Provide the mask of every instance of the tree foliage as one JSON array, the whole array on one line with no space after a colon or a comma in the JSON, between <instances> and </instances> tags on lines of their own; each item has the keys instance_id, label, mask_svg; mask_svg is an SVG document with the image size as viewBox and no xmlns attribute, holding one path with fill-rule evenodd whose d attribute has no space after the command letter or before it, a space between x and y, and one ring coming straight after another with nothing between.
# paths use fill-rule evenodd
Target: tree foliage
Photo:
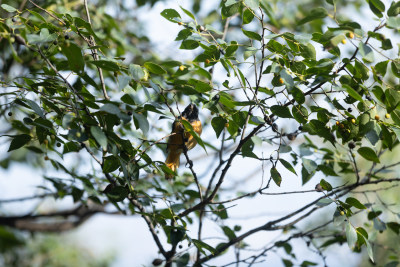
<instances>
[{"instance_id":1,"label":"tree foliage","mask_svg":"<svg viewBox=\"0 0 400 267\"><path fill-rule=\"evenodd\" d=\"M1 162L4 169L14 162L23 162L38 168L58 171L45 176L44 193L34 197L72 198L75 205L71 210L53 213L0 217L0 223L12 229L31 231L58 231L72 229L97 212L109 213L107 206L126 216L141 216L146 223L161 256L152 263L170 266L174 262L179 266L209 264L229 250L235 250L237 257L227 260L251 265L267 258L269 251L282 250L287 254L283 259L284 266L311 266L317 264L309 261L298 262L290 244L295 239L301 239L325 260L324 251L329 246L347 242L350 251L359 252L363 249L374 262L374 248L383 245L376 236L386 232L399 236L399 210L392 209L378 197L380 193L397 187L400 181L395 171L399 163L396 156L400 135L400 62L398 57L399 3L374 0L348 3L334 0L308 2L249 0L224 0L206 15L201 11L202 1L194 1L192 10L165 8L158 17L180 29L175 40L181 50L193 51L193 57L183 62L179 54L159 55L154 52L145 31L135 19L137 14L122 4L111 8L112 3L99 1L97 7L83 0L76 7L58 1L29 1L19 7L12 3L2 3L0 20L2 85L0 113L2 117L1 141L9 147ZM288 202L295 193L314 194L314 200L305 205L293 205L293 211L279 218L268 220L249 230L230 224L228 202L240 203L245 199L259 199L276 194L286 194ZM205 134L195 137L199 144L196 150L184 153L186 161L175 174L164 164L166 141L173 121L179 119L182 108L190 101L199 106ZM261 186L252 190L241 186L228 187L233 166L256 166L260 173L249 178L262 180ZM263 249L245 257L237 256L250 245L245 238L265 231L288 231L289 235L273 243L266 241ZM334 206L319 224L307 229L299 229L298 222L316 217L317 211ZM224 241L205 239L202 230L206 223L220 226ZM307 188L313 176L317 179L315 189L288 191L284 188L294 176ZM354 17L345 10L349 5L361 15L369 17L367 24L362 16ZM397 256L389 255L378 263L398 262ZM157 1L137 1L137 7L153 4ZM185 130L195 135L189 124L184 123ZM38 217L48 217L53 223L39 221ZM2 229L2 239L12 232ZM172 181L165 179L165 175L176 175ZM183 243L188 243L189 250L181 250ZM205 167L204 159L211 161L210 167Z\"/></svg>"}]
</instances>

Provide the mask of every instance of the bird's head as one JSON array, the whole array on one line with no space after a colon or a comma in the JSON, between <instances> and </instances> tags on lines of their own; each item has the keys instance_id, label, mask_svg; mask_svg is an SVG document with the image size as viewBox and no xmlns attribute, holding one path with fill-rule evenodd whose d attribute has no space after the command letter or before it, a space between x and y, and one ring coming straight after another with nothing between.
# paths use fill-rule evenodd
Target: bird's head
<instances>
[{"instance_id":1,"label":"bird's head","mask_svg":"<svg viewBox=\"0 0 400 267\"><path fill-rule=\"evenodd\" d=\"M195 104L191 103L186 107L182 113L182 116L188 120L189 121L191 121L198 120L198 116L199 112L197 106Z\"/></svg>"}]
</instances>

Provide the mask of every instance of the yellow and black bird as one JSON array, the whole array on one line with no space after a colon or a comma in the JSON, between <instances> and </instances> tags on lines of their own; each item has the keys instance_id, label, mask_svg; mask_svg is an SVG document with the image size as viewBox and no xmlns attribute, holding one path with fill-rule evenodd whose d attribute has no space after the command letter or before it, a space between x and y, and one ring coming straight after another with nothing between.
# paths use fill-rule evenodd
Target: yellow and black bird
<instances>
[{"instance_id":1,"label":"yellow and black bird","mask_svg":"<svg viewBox=\"0 0 400 267\"><path fill-rule=\"evenodd\" d=\"M167 150L168 154L167 158L165 162L166 166L172 170L172 171L176 172L179 166L180 160L180 156L183 151L185 145L188 150L189 150L195 147L197 143L196 139L188 132L184 130L184 127L180 121L176 119L172 126L172 130L171 135L168 140ZM191 102L184 110L179 118L179 119L188 121L192 126L194 131L200 136L202 132L202 125L200 121L198 116L199 112L197 107ZM173 178L173 175L166 175L166 178L169 179Z\"/></svg>"}]
</instances>

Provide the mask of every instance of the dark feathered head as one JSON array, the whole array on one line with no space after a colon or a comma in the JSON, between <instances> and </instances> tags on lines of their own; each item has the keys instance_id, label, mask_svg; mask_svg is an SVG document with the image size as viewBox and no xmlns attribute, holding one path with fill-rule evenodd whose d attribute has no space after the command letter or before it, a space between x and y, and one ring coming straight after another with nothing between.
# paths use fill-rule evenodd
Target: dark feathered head
<instances>
[{"instance_id":1,"label":"dark feathered head","mask_svg":"<svg viewBox=\"0 0 400 267\"><path fill-rule=\"evenodd\" d=\"M198 109L195 104L192 103L188 105L182 113L182 116L188 120L190 122L197 120L198 120L198 113L199 113Z\"/></svg>"}]
</instances>

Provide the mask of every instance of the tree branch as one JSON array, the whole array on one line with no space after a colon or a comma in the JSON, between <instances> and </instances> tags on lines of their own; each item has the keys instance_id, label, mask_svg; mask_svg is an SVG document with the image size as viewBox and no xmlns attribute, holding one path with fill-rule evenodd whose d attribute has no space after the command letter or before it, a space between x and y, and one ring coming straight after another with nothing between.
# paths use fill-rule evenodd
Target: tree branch
<instances>
[{"instance_id":1,"label":"tree branch","mask_svg":"<svg viewBox=\"0 0 400 267\"><path fill-rule=\"evenodd\" d=\"M96 61L99 59L98 53L96 48L91 48L97 45L96 44L94 37L91 35L90 35L88 44L91 50L93 59ZM110 99L107 93L105 84L102 70L101 68L97 66L97 69L98 71L101 84L104 97L106 100L110 100ZM87 3L87 0L84 0L84 6L86 11L86 15L89 23L91 27L92 26L91 22L90 15Z\"/></svg>"},{"instance_id":2,"label":"tree branch","mask_svg":"<svg viewBox=\"0 0 400 267\"><path fill-rule=\"evenodd\" d=\"M95 205L93 207L89 207L82 205L76 208L69 210L50 213L44 214L38 214L34 215L30 214L19 216L12 216L0 217L0 225L8 226L20 230L24 230L32 232L60 232L70 230L75 228L80 225L87 220L92 216L97 213L105 213L112 214L105 211L103 206ZM56 221L52 222L48 222L49 218ZM39 219L46 218L44 222ZM64 218L60 221L59 217Z\"/></svg>"},{"instance_id":3,"label":"tree branch","mask_svg":"<svg viewBox=\"0 0 400 267\"><path fill-rule=\"evenodd\" d=\"M388 183L396 182L400 182L400 178L393 178L391 179L386 179L371 181L367 181L359 183L352 184L344 187L339 188L313 201L299 209L291 213L276 220L271 221L260 226L252 229L239 236L231 240L223 245L219 247L215 253L202 258L197 262L203 263L211 259L216 257L223 252L232 245L237 243L249 236L260 231L273 231L283 229L293 225L307 217L321 207L315 207L305 214L291 222L284 225L280 225L274 226L278 223L286 220L298 214L312 206L322 199L340 193L336 198L343 196L350 192L354 189L364 185L377 184L384 182L390 182Z\"/></svg>"}]
</instances>

